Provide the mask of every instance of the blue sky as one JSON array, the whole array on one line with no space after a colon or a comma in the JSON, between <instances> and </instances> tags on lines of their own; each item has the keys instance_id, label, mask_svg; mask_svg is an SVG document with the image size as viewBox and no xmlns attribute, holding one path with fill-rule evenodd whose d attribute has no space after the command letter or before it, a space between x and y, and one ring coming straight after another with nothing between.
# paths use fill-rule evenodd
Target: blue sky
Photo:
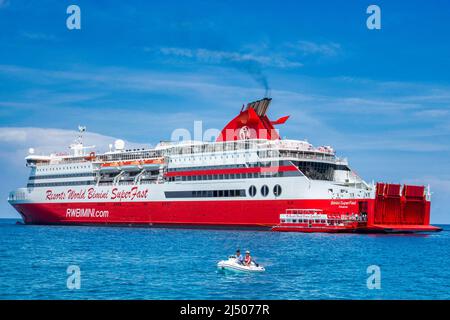
<instances>
[{"instance_id":1,"label":"blue sky","mask_svg":"<svg viewBox=\"0 0 450 320\"><path fill-rule=\"evenodd\" d=\"M220 128L237 113L243 103L263 97L267 83L273 102L269 113L273 119L288 114L292 116L280 130L283 137L305 139L316 145L333 145L340 156L348 157L352 167L366 180L430 184L433 192L432 223L450 223L450 29L450 2L444 1L230 1L35 1L0 0L0 172L2 176L0 194L6 200L8 191L26 183L27 171L22 162L28 148L33 147L39 152L63 151L73 139L78 124L86 125L89 132L86 139L102 150L116 138L123 138L130 144L154 144L169 137L175 128L192 129L194 120L202 120L204 128ZM66 9L71 3L81 7L81 30L67 30L66 25ZM371 3L381 6L382 30L368 30L366 9ZM0 204L0 216L14 216L14 212L4 200Z\"/></svg>"}]
</instances>

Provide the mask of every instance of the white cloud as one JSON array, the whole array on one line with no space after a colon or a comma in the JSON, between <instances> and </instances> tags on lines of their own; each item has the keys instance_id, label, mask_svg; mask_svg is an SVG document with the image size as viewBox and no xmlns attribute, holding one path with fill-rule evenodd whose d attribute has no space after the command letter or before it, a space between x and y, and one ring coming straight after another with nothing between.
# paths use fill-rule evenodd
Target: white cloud
<instances>
[{"instance_id":1,"label":"white cloud","mask_svg":"<svg viewBox=\"0 0 450 320\"><path fill-rule=\"evenodd\" d=\"M287 44L287 47L291 48L295 50L304 55L317 55L330 56L334 56L338 55L341 51L341 45L337 43L331 42L325 43L321 43L309 41L298 41L291 43Z\"/></svg>"},{"instance_id":2,"label":"white cloud","mask_svg":"<svg viewBox=\"0 0 450 320\"><path fill-rule=\"evenodd\" d=\"M0 113L11 112L15 109L22 109L31 108L36 110L39 106L45 108L59 106L73 106L76 101L92 101L105 95L126 92L128 96L133 97L133 92L168 94L172 97L192 98L197 98L201 101L214 101L215 106L219 108L228 105L236 106L247 101L247 99L261 96L263 92L261 88L256 87L249 83L252 78L245 73L241 73L217 66L204 68L195 73L183 72L161 72L110 67L104 68L80 68L76 70L68 70L58 71L43 69L38 69L12 65L0 65L0 76L4 76L13 80L33 84L29 89L21 93L15 101L0 100L0 105L8 108L0 109ZM58 92L53 89L62 86L70 92ZM72 93L69 89L76 84L76 93ZM148 101L143 101L138 104L149 104ZM220 74L220 79L215 75Z\"/></svg>"},{"instance_id":3,"label":"white cloud","mask_svg":"<svg viewBox=\"0 0 450 320\"><path fill-rule=\"evenodd\" d=\"M262 66L284 68L295 68L303 66L303 64L297 61L291 61L280 55L257 55L250 53L212 50L201 48L195 49L172 47L163 47L159 49L163 55L180 57L183 58L196 59L197 61L215 64L215 63L238 62L253 62ZM152 51L152 49L147 49L148 51Z\"/></svg>"},{"instance_id":4,"label":"white cloud","mask_svg":"<svg viewBox=\"0 0 450 320\"><path fill-rule=\"evenodd\" d=\"M26 132L22 130L18 130L15 128L0 128L0 143L18 143L25 142L27 138L27 134Z\"/></svg>"},{"instance_id":5,"label":"white cloud","mask_svg":"<svg viewBox=\"0 0 450 320\"><path fill-rule=\"evenodd\" d=\"M416 112L414 115L421 118L423 117L430 118L438 118L442 117L447 116L450 114L450 111L446 109L430 109L428 110L424 110Z\"/></svg>"},{"instance_id":6,"label":"white cloud","mask_svg":"<svg viewBox=\"0 0 450 320\"><path fill-rule=\"evenodd\" d=\"M446 196L450 196L450 179L443 178L441 177L429 176L425 176L425 177L418 179L410 179L412 180L405 179L404 183L410 183L414 184L421 185L429 184L432 194L435 193L433 190L438 191L438 189L441 194L445 194Z\"/></svg>"},{"instance_id":7,"label":"white cloud","mask_svg":"<svg viewBox=\"0 0 450 320\"><path fill-rule=\"evenodd\" d=\"M57 39L56 36L55 36L51 34L39 33L27 32L23 32L22 35L24 37L32 40L43 41L53 41Z\"/></svg>"},{"instance_id":8,"label":"white cloud","mask_svg":"<svg viewBox=\"0 0 450 320\"><path fill-rule=\"evenodd\" d=\"M76 139L78 132L74 130L69 130L48 128L26 127L0 127L0 143L1 149L0 154L7 152L9 156L14 155L11 161L16 162L17 160L26 156L28 148L33 147L37 154L47 154L55 152L69 152L69 146ZM95 145L97 150L107 151L109 144L114 142L117 138L87 131L84 135L84 143L86 146ZM127 142L125 146L132 148L142 147L142 144L138 144L131 142Z\"/></svg>"},{"instance_id":9,"label":"white cloud","mask_svg":"<svg viewBox=\"0 0 450 320\"><path fill-rule=\"evenodd\" d=\"M190 48L172 47L150 48L144 48L149 52L159 53L163 55L193 60L200 62L212 64L227 63L238 63L251 62L266 67L273 67L285 69L302 67L303 63L298 60L299 56L313 55L326 56L330 57L335 56L341 53L341 45L334 42L320 43L309 41L296 41L298 42L288 43L277 46L270 47L265 43L258 45L246 45L243 50L235 51L212 50L205 48Z\"/></svg>"}]
</instances>

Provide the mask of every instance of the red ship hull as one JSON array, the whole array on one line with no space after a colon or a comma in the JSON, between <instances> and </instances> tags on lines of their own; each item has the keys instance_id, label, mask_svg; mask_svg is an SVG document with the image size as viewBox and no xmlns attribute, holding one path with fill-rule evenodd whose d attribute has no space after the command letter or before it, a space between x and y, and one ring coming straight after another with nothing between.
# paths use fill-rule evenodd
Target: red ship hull
<instances>
[{"instance_id":1,"label":"red ship hull","mask_svg":"<svg viewBox=\"0 0 450 320\"><path fill-rule=\"evenodd\" d=\"M429 202L425 203L426 212L421 212L422 217L415 219L413 224L395 222L382 225L372 224L377 215L374 199L343 200L341 202L334 200L294 200L212 201L179 201L147 202L122 202L116 203L110 202L88 203L84 202L62 203L30 203L14 204L15 208L22 216L26 224L103 225L170 226L177 227L181 226L192 227L214 227L271 229L279 224L280 213L293 208L320 208L330 213L347 214L354 212L359 212L362 201L366 207L368 214L368 223L366 228L340 229L335 228L321 229L308 229L296 228L285 231L308 232L353 232L357 231L374 232L412 232L437 231L441 229L429 225ZM418 223L419 218L422 222Z\"/></svg>"},{"instance_id":2,"label":"red ship hull","mask_svg":"<svg viewBox=\"0 0 450 320\"><path fill-rule=\"evenodd\" d=\"M344 209L332 204L337 201L329 200L256 200L250 201L234 200L218 201L168 201L156 202L85 203L81 202L65 203L49 203L15 204L16 210L22 214L25 223L43 224L140 224L187 225L261 227L271 228L279 223L279 215L287 209L299 207L306 208L325 208L328 212L343 213L358 212L358 200L346 200L342 202L346 204ZM67 211L75 208L94 211L94 216L71 216ZM107 216L100 215L107 210Z\"/></svg>"}]
</instances>

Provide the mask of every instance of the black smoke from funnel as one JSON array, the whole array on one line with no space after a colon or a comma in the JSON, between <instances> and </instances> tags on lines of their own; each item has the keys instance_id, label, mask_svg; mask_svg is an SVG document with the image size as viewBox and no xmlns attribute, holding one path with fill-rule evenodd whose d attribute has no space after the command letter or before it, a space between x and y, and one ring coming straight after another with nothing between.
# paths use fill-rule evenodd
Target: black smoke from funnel
<instances>
[{"instance_id":1,"label":"black smoke from funnel","mask_svg":"<svg viewBox=\"0 0 450 320\"><path fill-rule=\"evenodd\" d=\"M238 61L240 62L235 62L234 61L233 66L240 71L248 74L259 84L263 87L265 91L264 93L264 97L269 97L270 95L270 88L267 77L264 73L261 64L255 61Z\"/></svg>"}]
</instances>

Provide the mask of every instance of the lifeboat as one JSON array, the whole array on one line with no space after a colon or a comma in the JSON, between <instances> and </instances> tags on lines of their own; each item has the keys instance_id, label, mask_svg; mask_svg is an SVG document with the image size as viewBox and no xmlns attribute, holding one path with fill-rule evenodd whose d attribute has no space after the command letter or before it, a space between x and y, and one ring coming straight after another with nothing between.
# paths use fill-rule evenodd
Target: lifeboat
<instances>
[{"instance_id":1,"label":"lifeboat","mask_svg":"<svg viewBox=\"0 0 450 320\"><path fill-rule=\"evenodd\" d=\"M164 158L154 158L156 159L137 160L121 161L117 161L105 162L100 165L102 171L112 171L110 172L119 171L138 171L144 169L157 169L160 165L164 163Z\"/></svg>"}]
</instances>

